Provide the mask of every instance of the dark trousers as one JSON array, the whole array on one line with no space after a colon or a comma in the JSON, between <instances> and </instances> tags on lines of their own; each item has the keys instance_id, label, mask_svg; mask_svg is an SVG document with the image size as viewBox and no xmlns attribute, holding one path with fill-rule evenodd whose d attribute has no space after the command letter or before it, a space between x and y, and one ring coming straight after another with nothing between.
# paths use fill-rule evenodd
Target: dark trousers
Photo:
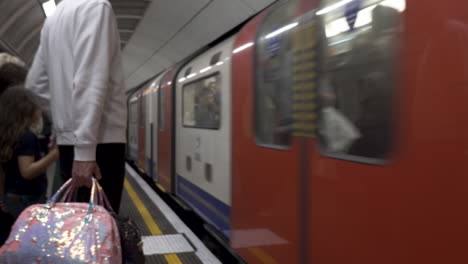
<instances>
[{"instance_id":1,"label":"dark trousers","mask_svg":"<svg viewBox=\"0 0 468 264\"><path fill-rule=\"evenodd\" d=\"M121 143L116 144L98 144L96 152L96 160L102 174L102 178L99 182L110 202L112 207L116 213L118 213L121 199L125 173L125 144ZM70 179L72 175L72 167L74 159L74 146L59 146L61 174L64 181ZM90 195L90 189L86 187L81 187L78 193L78 198L80 202L85 202L89 201Z\"/></svg>"}]
</instances>

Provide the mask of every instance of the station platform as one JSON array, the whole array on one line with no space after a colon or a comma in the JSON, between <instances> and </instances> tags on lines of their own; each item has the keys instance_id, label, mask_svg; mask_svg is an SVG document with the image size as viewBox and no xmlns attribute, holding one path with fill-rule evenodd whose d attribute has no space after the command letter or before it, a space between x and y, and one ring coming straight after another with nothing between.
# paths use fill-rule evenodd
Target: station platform
<instances>
[{"instance_id":1,"label":"station platform","mask_svg":"<svg viewBox=\"0 0 468 264\"><path fill-rule=\"evenodd\" d=\"M171 264L190 263L205 263L214 264L221 263L206 247L198 238L159 196L141 177L136 171L127 164L126 167L126 176L119 215L127 216L134 220L141 231L146 264L167 263Z\"/></svg>"}]
</instances>

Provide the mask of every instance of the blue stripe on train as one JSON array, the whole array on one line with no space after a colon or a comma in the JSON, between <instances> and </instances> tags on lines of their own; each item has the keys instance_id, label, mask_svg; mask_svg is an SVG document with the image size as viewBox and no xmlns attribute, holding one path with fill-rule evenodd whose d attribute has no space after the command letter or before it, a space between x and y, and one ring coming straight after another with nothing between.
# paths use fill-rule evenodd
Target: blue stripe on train
<instances>
[{"instance_id":1,"label":"blue stripe on train","mask_svg":"<svg viewBox=\"0 0 468 264\"><path fill-rule=\"evenodd\" d=\"M132 161L136 162L137 158L137 149L135 148L133 148L129 146L129 156Z\"/></svg>"},{"instance_id":2,"label":"blue stripe on train","mask_svg":"<svg viewBox=\"0 0 468 264\"><path fill-rule=\"evenodd\" d=\"M227 205L208 193L197 186L178 175L177 180L177 194L186 202L202 217L216 228L221 233L227 238L231 237L230 236L230 222L231 208ZM185 190L186 187L189 191Z\"/></svg>"},{"instance_id":3,"label":"blue stripe on train","mask_svg":"<svg viewBox=\"0 0 468 264\"><path fill-rule=\"evenodd\" d=\"M147 158L147 170L146 174L152 179L156 182L158 177L157 172L157 167L155 162L154 162L149 158Z\"/></svg>"}]
</instances>

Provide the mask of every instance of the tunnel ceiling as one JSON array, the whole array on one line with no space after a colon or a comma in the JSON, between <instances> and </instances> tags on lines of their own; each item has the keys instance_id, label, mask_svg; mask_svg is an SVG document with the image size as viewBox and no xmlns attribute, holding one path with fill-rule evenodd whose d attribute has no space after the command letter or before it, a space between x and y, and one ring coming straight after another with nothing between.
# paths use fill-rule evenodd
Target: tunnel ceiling
<instances>
[{"instance_id":1,"label":"tunnel ceiling","mask_svg":"<svg viewBox=\"0 0 468 264\"><path fill-rule=\"evenodd\" d=\"M45 18L45 16L39 1L31 0L0 0L0 48L4 51L20 57L22 60L30 64L38 46L41 27Z\"/></svg>"},{"instance_id":2,"label":"tunnel ceiling","mask_svg":"<svg viewBox=\"0 0 468 264\"><path fill-rule=\"evenodd\" d=\"M40 33L45 17L41 4L48 0L0 0L0 51L7 52L20 57L27 63L31 64L35 53L39 44L40 37ZM147 0L110 0L114 9L117 18L121 39L121 46L123 49L132 36L138 24L143 17L147 8L151 1ZM55 0L58 5L61 1Z\"/></svg>"},{"instance_id":3,"label":"tunnel ceiling","mask_svg":"<svg viewBox=\"0 0 468 264\"><path fill-rule=\"evenodd\" d=\"M116 15L121 37L121 46L123 50L123 60L126 83L128 89L132 88L163 70L173 65L214 40L271 4L274 0L114 0L110 0ZM0 0L0 49L20 57L28 64L32 63L34 55L39 44L40 32L45 17L41 4L48 0ZM61 1L56 1L57 5Z\"/></svg>"},{"instance_id":4,"label":"tunnel ceiling","mask_svg":"<svg viewBox=\"0 0 468 264\"><path fill-rule=\"evenodd\" d=\"M275 0L154 0L148 7L145 15L136 29L134 34L126 45L123 52L124 70L127 87L129 89L134 87L163 70L173 65L214 40L271 4Z\"/></svg>"},{"instance_id":5,"label":"tunnel ceiling","mask_svg":"<svg viewBox=\"0 0 468 264\"><path fill-rule=\"evenodd\" d=\"M139 23L143 19L146 10L148 6L151 2L150 0L110 0L117 18L118 25L121 39L121 45L123 49L125 46L128 43Z\"/></svg>"}]
</instances>

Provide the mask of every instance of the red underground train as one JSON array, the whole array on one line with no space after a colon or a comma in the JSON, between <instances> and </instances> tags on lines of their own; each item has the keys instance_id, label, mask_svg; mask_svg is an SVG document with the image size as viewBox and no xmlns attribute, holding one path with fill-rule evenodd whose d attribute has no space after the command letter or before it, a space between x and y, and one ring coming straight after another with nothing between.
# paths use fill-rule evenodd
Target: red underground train
<instances>
[{"instance_id":1,"label":"red underground train","mask_svg":"<svg viewBox=\"0 0 468 264\"><path fill-rule=\"evenodd\" d=\"M468 67L468 1L345 0L291 0L277 2L248 21L241 29L164 72L129 96L129 159L154 181L160 189L184 201L229 243L235 252L249 263L304 263L327 264L359 263L363 264L468 263L468 148Z\"/></svg>"}]
</instances>

